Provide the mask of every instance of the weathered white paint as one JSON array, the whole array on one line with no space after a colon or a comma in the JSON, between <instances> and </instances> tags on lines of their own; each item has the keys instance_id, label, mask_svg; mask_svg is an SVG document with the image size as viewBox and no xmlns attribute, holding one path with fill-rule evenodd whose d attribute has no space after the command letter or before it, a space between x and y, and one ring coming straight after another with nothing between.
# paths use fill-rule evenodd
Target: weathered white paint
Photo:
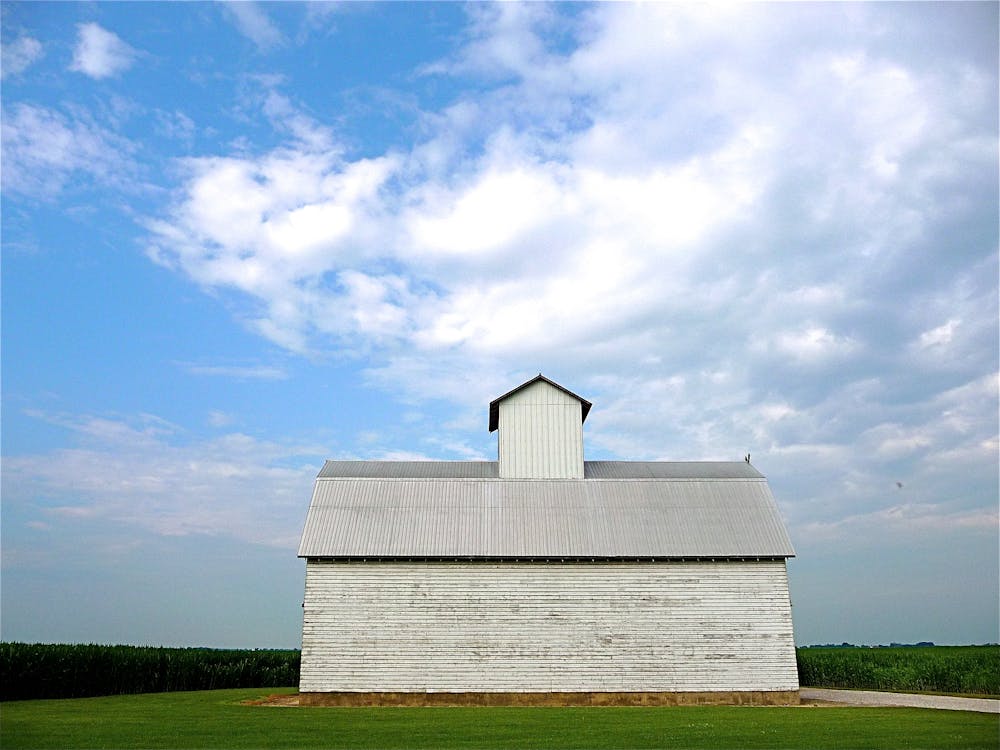
<instances>
[{"instance_id":1,"label":"weathered white paint","mask_svg":"<svg viewBox=\"0 0 1000 750\"><path fill-rule=\"evenodd\" d=\"M571 479L584 477L582 410L579 400L543 381L538 381L500 401L498 426L499 478L528 478Z\"/></svg>"},{"instance_id":2,"label":"weathered white paint","mask_svg":"<svg viewBox=\"0 0 1000 750\"><path fill-rule=\"evenodd\" d=\"M377 691L388 692L773 691L798 689L785 562L548 563L343 563L307 561L300 690L304 692Z\"/></svg>"}]
</instances>

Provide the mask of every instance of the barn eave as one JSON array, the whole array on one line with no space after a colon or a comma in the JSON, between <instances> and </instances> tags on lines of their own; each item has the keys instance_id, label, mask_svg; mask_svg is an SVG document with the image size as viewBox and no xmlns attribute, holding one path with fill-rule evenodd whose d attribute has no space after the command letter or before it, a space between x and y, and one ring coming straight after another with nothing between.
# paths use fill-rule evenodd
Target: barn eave
<instances>
[{"instance_id":1,"label":"barn eave","mask_svg":"<svg viewBox=\"0 0 1000 750\"><path fill-rule=\"evenodd\" d=\"M511 557L507 556L389 556L306 556L306 561L312 563L376 563L391 562L492 563L569 564L606 563L620 563L624 564L641 563L704 562L771 562L782 561L795 556L794 554L779 555L738 556L728 555L709 556L705 555L695 556L530 556Z\"/></svg>"}]
</instances>

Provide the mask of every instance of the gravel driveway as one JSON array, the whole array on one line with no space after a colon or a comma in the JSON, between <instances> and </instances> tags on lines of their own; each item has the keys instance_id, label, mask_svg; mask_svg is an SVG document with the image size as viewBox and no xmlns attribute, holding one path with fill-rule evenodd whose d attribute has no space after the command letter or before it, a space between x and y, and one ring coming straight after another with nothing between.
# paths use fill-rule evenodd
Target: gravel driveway
<instances>
[{"instance_id":1,"label":"gravel driveway","mask_svg":"<svg viewBox=\"0 0 1000 750\"><path fill-rule=\"evenodd\" d=\"M1000 700L886 692L808 688L801 688L800 697L804 700L813 700L863 706L898 706L930 708L991 713L1000 713Z\"/></svg>"}]
</instances>

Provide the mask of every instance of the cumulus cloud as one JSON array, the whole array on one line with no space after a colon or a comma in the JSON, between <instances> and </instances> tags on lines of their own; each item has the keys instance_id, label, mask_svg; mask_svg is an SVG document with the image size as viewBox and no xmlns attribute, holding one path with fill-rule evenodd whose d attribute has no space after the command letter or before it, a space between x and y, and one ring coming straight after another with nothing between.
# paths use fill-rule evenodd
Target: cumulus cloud
<instances>
[{"instance_id":1,"label":"cumulus cloud","mask_svg":"<svg viewBox=\"0 0 1000 750\"><path fill-rule=\"evenodd\" d=\"M72 63L70 69L84 74L95 79L101 79L118 75L131 67L137 55L134 49L115 34L92 22L78 25L78 35Z\"/></svg>"},{"instance_id":2,"label":"cumulus cloud","mask_svg":"<svg viewBox=\"0 0 1000 750\"><path fill-rule=\"evenodd\" d=\"M404 400L443 399L455 405L452 425L473 425L487 400L541 370L599 403L588 423L588 450L633 458L739 458L748 451L774 465L768 474L791 497L806 498L791 516L793 526L845 513L845 503L870 503L878 514L898 501L881 493L903 478L921 508L946 489L948 472L965 466L973 507L985 506L996 439L996 389L976 387L997 373L996 72L987 62L930 44L906 25L890 36L878 31L926 11L918 6L699 6L606 4L567 14L548 6L475 6L464 47L423 72L476 81L445 106L423 115L422 138L406 149L354 158L333 130L280 91L280 81L264 85L260 107L285 142L267 151L212 155L183 161L184 179L170 208L150 222L150 257L208 288L235 289L255 306L251 325L269 340L292 351L338 350L368 357L367 378ZM797 476L807 462L814 476Z\"/></svg>"},{"instance_id":3,"label":"cumulus cloud","mask_svg":"<svg viewBox=\"0 0 1000 750\"><path fill-rule=\"evenodd\" d=\"M43 56L44 52L42 44L37 40L29 36L22 36L11 42L3 45L2 50L2 61L0 61L0 77L5 78L11 75L19 75Z\"/></svg>"}]
</instances>

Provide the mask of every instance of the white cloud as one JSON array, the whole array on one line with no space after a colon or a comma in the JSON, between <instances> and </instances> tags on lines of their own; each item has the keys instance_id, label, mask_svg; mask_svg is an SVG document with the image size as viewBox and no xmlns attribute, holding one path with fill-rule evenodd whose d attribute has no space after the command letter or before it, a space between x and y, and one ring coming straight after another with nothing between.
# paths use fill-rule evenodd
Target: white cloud
<instances>
[{"instance_id":1,"label":"white cloud","mask_svg":"<svg viewBox=\"0 0 1000 750\"><path fill-rule=\"evenodd\" d=\"M869 429L861 436L864 441L872 445L877 455L889 458L896 458L922 451L933 444L933 438L929 430L925 427L885 423Z\"/></svg>"},{"instance_id":2,"label":"white cloud","mask_svg":"<svg viewBox=\"0 0 1000 750\"><path fill-rule=\"evenodd\" d=\"M167 138L184 141L190 141L196 133L196 126L193 120L181 111L170 112L159 110L155 113L157 124L157 130Z\"/></svg>"},{"instance_id":3,"label":"white cloud","mask_svg":"<svg viewBox=\"0 0 1000 750\"><path fill-rule=\"evenodd\" d=\"M137 55L136 51L115 34L94 23L78 24L78 36L73 59L70 69L96 79L101 79L118 75L131 67Z\"/></svg>"},{"instance_id":4,"label":"white cloud","mask_svg":"<svg viewBox=\"0 0 1000 750\"><path fill-rule=\"evenodd\" d=\"M583 7L571 20L549 6L475 6L467 45L425 72L476 79L440 111L424 113L424 140L380 156L352 157L330 128L280 92L281 82L262 81L261 110L286 141L271 150L188 159L175 203L151 224L150 256L205 286L237 289L256 305L252 325L269 340L297 352L334 349L367 357L367 378L405 404L440 398L456 405L451 425L466 425L488 400L541 369L599 403L588 423L588 449L631 458L739 458L749 450L798 504L794 523L845 515L860 503L889 508L881 490L902 479L923 505L946 490L949 470L981 483L993 466L987 447L995 444L996 390L960 391L997 369L996 210L988 192L970 186L996 183L995 71L971 69L940 50L913 52L878 33L870 15L919 12L866 6L699 6L607 4ZM981 509L986 501L978 489L967 496ZM436 445L458 445L442 432Z\"/></svg>"},{"instance_id":5,"label":"white cloud","mask_svg":"<svg viewBox=\"0 0 1000 750\"><path fill-rule=\"evenodd\" d=\"M178 365L191 374L198 375L239 379L283 380L288 378L288 372L282 367L266 365L208 365L183 362Z\"/></svg>"},{"instance_id":6,"label":"white cloud","mask_svg":"<svg viewBox=\"0 0 1000 750\"><path fill-rule=\"evenodd\" d=\"M2 50L2 61L0 61L0 77L5 78L11 75L19 75L43 56L44 52L42 44L37 40L28 36L22 36L11 42L3 45Z\"/></svg>"},{"instance_id":7,"label":"white cloud","mask_svg":"<svg viewBox=\"0 0 1000 750\"><path fill-rule=\"evenodd\" d=\"M814 545L827 544L850 539L855 542L872 542L877 535L885 538L902 534L914 540L926 540L954 531L966 531L975 534L994 534L1000 523L1000 515L996 509L983 508L971 509L957 509L934 503L901 503L874 512L854 515L829 521L817 521L806 524L798 528L802 542Z\"/></svg>"},{"instance_id":8,"label":"white cloud","mask_svg":"<svg viewBox=\"0 0 1000 750\"><path fill-rule=\"evenodd\" d=\"M1000 389L1000 374L994 371L937 394L930 401L931 413L941 427L962 436L973 437L976 442L991 438L996 440L996 409L991 407L995 405Z\"/></svg>"},{"instance_id":9,"label":"white cloud","mask_svg":"<svg viewBox=\"0 0 1000 750\"><path fill-rule=\"evenodd\" d=\"M956 328L961 322L953 319L943 324L920 334L919 342L920 348L927 349L933 347L944 346L948 345L952 340Z\"/></svg>"},{"instance_id":10,"label":"white cloud","mask_svg":"<svg viewBox=\"0 0 1000 750\"><path fill-rule=\"evenodd\" d=\"M253 2L243 0L235 2L228 2L224 4L225 11L235 24L240 33L252 41L260 51L266 51L282 45L285 41L284 36L258 4Z\"/></svg>"},{"instance_id":11,"label":"white cloud","mask_svg":"<svg viewBox=\"0 0 1000 750\"><path fill-rule=\"evenodd\" d=\"M61 519L105 519L144 528L162 535L225 534L244 541L294 549L317 463L324 450L321 446L263 441L236 432L209 439L196 439L150 415L130 419L84 416L35 414L69 429L79 437L80 446L47 454L12 456L4 458L4 503L14 505L34 523L54 525Z\"/></svg>"},{"instance_id":12,"label":"white cloud","mask_svg":"<svg viewBox=\"0 0 1000 750\"><path fill-rule=\"evenodd\" d=\"M768 476L802 555L842 549L861 537L876 559L883 543L930 544L995 535L997 470L997 84L994 58L981 61L921 19L931 5L686 4L472 5L465 40L454 54L422 69L425 84L405 93L414 103L446 102L396 133L393 149L379 151L348 107L327 121L328 104L291 97L292 77L256 75L251 128L232 147L181 159L169 204L147 220L149 257L211 292L224 289L248 327L288 351L362 361L367 383L389 394L401 419L390 428L377 423L356 437L361 458L481 457L487 401L540 371L596 402L586 425L588 458L739 460L747 452ZM234 415L216 410L198 416L213 438L192 438L183 428L148 417L45 417L75 432L81 445L62 452L4 459L5 499L33 508L34 529L87 519L119 520L169 534L229 531L242 539L293 546L321 449L266 442L233 431ZM21 103L3 111L3 191L48 198L83 181L121 187L135 147L90 118ZM96 25L81 27L76 69L93 76L120 73L135 59L135 51ZM222 11L262 52L287 43L265 6L229 3ZM192 376L269 380L291 377L285 366L245 362L176 362ZM154 128L187 154L197 127L187 114L166 105L151 113ZM32 40L4 47L4 75L38 58ZM396 450L400 433L414 436L411 450ZM986 31L968 44L996 48ZM115 122L126 109L109 100ZM316 450L304 469L298 453ZM264 147L251 139L269 127Z\"/></svg>"},{"instance_id":13,"label":"white cloud","mask_svg":"<svg viewBox=\"0 0 1000 750\"><path fill-rule=\"evenodd\" d=\"M412 451L405 451L397 450L395 451L386 451L382 452L377 456L377 460L394 461L423 461L434 460L424 454Z\"/></svg>"},{"instance_id":14,"label":"white cloud","mask_svg":"<svg viewBox=\"0 0 1000 750\"><path fill-rule=\"evenodd\" d=\"M465 255L509 248L511 242L544 221L551 221L554 214L565 210L560 205L560 186L543 170L522 169L492 171L479 176L475 184L460 190L459 194L428 196L411 214L409 230L417 247L429 254Z\"/></svg>"},{"instance_id":15,"label":"white cloud","mask_svg":"<svg viewBox=\"0 0 1000 750\"><path fill-rule=\"evenodd\" d=\"M299 111L288 98L271 88L266 94L263 104L263 111L279 131L290 133L296 140L298 149L331 157L339 154L339 150L334 140L331 129L320 125L307 115Z\"/></svg>"},{"instance_id":16,"label":"white cloud","mask_svg":"<svg viewBox=\"0 0 1000 750\"><path fill-rule=\"evenodd\" d=\"M848 355L854 351L857 345L850 337L838 335L820 326L813 325L806 328L778 333L774 340L774 344L779 351L787 355L797 362L804 364L813 364Z\"/></svg>"},{"instance_id":17,"label":"white cloud","mask_svg":"<svg viewBox=\"0 0 1000 750\"><path fill-rule=\"evenodd\" d=\"M72 179L83 176L106 185L125 187L135 171L131 156L134 150L133 143L87 119L72 119L57 111L23 103L3 112L3 164L2 177L4 190L44 198L54 198Z\"/></svg>"},{"instance_id":18,"label":"white cloud","mask_svg":"<svg viewBox=\"0 0 1000 750\"><path fill-rule=\"evenodd\" d=\"M218 410L211 410L208 415L208 424L214 427L223 427L231 425L236 420L231 414Z\"/></svg>"},{"instance_id":19,"label":"white cloud","mask_svg":"<svg viewBox=\"0 0 1000 750\"><path fill-rule=\"evenodd\" d=\"M543 4L523 3L472 4L467 10L470 22L467 31L467 41L455 59L424 65L424 72L456 74L474 73L493 78L504 78L511 75L526 76L538 70L549 59L543 36L538 32L543 28L559 24L559 18Z\"/></svg>"},{"instance_id":20,"label":"white cloud","mask_svg":"<svg viewBox=\"0 0 1000 750\"><path fill-rule=\"evenodd\" d=\"M358 344L368 335L428 352L459 347L475 358L499 356L509 363L538 348L581 345L703 305L705 325L711 312L750 302L745 319L726 315L734 339L754 327L758 350L823 367L865 351L865 340L830 317L839 305L859 304L851 265L877 252L891 264L923 224L918 217L937 178L921 165L930 158L949 94L935 77L848 47L801 51L783 64L773 87L760 73L766 53L789 35L747 9L733 10L753 33L749 41L729 37L714 11L672 7L595 9L583 15L576 49L558 54L543 40L554 19L549 8L476 8L469 44L454 61L437 66L437 72L477 73L476 58L517 74L517 82L476 97L465 97L432 118L437 133L406 156L347 161L332 135L270 86L262 109L293 141L260 157L220 157L189 161L191 177L171 215L156 224L155 258L184 270L203 284L241 288L262 303L258 331L295 350L336 340ZM730 43L753 56L749 70L718 58L689 72L693 89L681 91L662 70ZM888 164L908 172L926 187L898 193L885 187ZM778 261L759 244L779 227L788 232L786 258ZM474 138L483 138L482 152L454 172L443 172ZM789 326L785 309L771 309L780 297L808 313L808 323ZM815 187L798 205L788 181L804 173ZM837 143L823 142L815 125L826 117L836 123ZM853 164L870 160L882 159L870 174L855 174ZM812 240L837 226L845 242ZM683 135L676 130L681 119L704 130ZM572 126L580 99L590 120ZM947 130L966 125L949 115ZM690 109L694 90L705 104ZM370 291L360 294L355 283L362 278ZM858 96L871 105L857 112Z\"/></svg>"}]
</instances>

